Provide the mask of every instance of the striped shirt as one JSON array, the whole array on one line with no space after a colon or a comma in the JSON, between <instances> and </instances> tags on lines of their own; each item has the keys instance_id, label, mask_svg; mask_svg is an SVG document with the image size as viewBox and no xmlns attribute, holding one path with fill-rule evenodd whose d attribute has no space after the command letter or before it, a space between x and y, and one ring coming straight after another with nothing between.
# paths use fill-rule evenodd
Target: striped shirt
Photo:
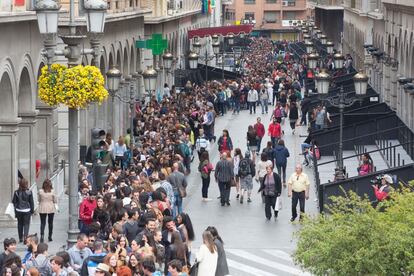
<instances>
[{"instance_id":1,"label":"striped shirt","mask_svg":"<svg viewBox=\"0 0 414 276\"><path fill-rule=\"evenodd\" d=\"M207 151L211 150L210 149L210 144L208 140L203 136L198 138L197 139L195 145L197 152L200 152L201 148L203 148Z\"/></svg>"},{"instance_id":2,"label":"striped shirt","mask_svg":"<svg viewBox=\"0 0 414 276\"><path fill-rule=\"evenodd\" d=\"M232 178L234 175L233 166L232 162L231 162L227 160L221 160L216 164L215 173L215 178L220 182L229 182Z\"/></svg>"}]
</instances>

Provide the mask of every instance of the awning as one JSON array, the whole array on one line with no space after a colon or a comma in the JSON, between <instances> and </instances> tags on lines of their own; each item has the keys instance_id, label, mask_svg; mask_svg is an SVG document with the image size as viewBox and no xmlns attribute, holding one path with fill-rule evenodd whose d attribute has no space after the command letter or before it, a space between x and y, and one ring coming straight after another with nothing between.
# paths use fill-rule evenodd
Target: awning
<instances>
[{"instance_id":1,"label":"awning","mask_svg":"<svg viewBox=\"0 0 414 276\"><path fill-rule=\"evenodd\" d=\"M198 37L203 38L201 37L211 36L215 34L218 35L226 36L230 34L232 34L236 36L242 33L247 34L248 34L252 31L253 27L253 25L246 24L244 25L240 25L222 26L218 27L202 28L191 30L188 31L188 38L191 39L194 37Z\"/></svg>"}]
</instances>

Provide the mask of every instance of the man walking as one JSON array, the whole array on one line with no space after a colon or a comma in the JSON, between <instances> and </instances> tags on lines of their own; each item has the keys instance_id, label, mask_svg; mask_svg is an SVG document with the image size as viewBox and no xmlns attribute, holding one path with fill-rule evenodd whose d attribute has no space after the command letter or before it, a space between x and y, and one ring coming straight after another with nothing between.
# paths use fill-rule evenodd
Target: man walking
<instances>
[{"instance_id":1,"label":"man walking","mask_svg":"<svg viewBox=\"0 0 414 276\"><path fill-rule=\"evenodd\" d=\"M224 152L221 154L221 158L216 165L215 172L215 178L218 183L220 191L220 194L221 206L225 205L230 206L229 198L230 196L231 180L233 179L234 175L234 170L232 162L230 162L227 158L227 154L228 153Z\"/></svg>"},{"instance_id":2,"label":"man walking","mask_svg":"<svg viewBox=\"0 0 414 276\"><path fill-rule=\"evenodd\" d=\"M250 113L251 115L253 110L255 115L256 113L256 103L258 100L258 93L256 89L255 91L253 84L252 84L247 96L247 100L249 107L249 108Z\"/></svg>"},{"instance_id":3,"label":"man walking","mask_svg":"<svg viewBox=\"0 0 414 276\"><path fill-rule=\"evenodd\" d=\"M185 196L187 184L187 181L185 175L181 172L179 170L179 165L176 161L173 165L173 171L168 177L168 181L171 185L173 188L175 201L173 205L174 207L173 212L173 216L175 219L178 214L182 213L182 201Z\"/></svg>"},{"instance_id":4,"label":"man walking","mask_svg":"<svg viewBox=\"0 0 414 276\"><path fill-rule=\"evenodd\" d=\"M282 134L280 123L278 122L276 117L273 117L272 122L269 126L268 129L268 135L271 137L272 147L275 148L279 139L281 138L281 132Z\"/></svg>"},{"instance_id":5,"label":"man walking","mask_svg":"<svg viewBox=\"0 0 414 276\"><path fill-rule=\"evenodd\" d=\"M250 159L250 152L246 151L244 158L240 160L239 165L238 174L239 172L241 190L240 203L243 204L243 201L246 190L248 198L247 201L249 204L251 201L251 192L253 188L253 178L255 175L255 166L254 162Z\"/></svg>"},{"instance_id":6,"label":"man walking","mask_svg":"<svg viewBox=\"0 0 414 276\"><path fill-rule=\"evenodd\" d=\"M198 154L199 159L201 155L204 151L209 151L210 149L210 143L204 134L204 130L200 128L199 132L199 136L196 141L195 144L195 148Z\"/></svg>"},{"instance_id":7,"label":"man walking","mask_svg":"<svg viewBox=\"0 0 414 276\"><path fill-rule=\"evenodd\" d=\"M302 171L302 166L298 163L295 168L295 173L292 174L288 181L288 197L292 197L292 214L291 223L297 218L297 206L298 200L300 205L300 221L305 211L305 199L308 200L309 198L309 190L310 184L308 176Z\"/></svg>"},{"instance_id":8,"label":"man walking","mask_svg":"<svg viewBox=\"0 0 414 276\"><path fill-rule=\"evenodd\" d=\"M258 148L256 154L259 155L261 147L261 143L262 139L263 138L265 134L265 130L264 126L261 122L261 118L259 116L257 119L256 125L255 123L254 128L256 132L257 136L257 144Z\"/></svg>"}]
</instances>

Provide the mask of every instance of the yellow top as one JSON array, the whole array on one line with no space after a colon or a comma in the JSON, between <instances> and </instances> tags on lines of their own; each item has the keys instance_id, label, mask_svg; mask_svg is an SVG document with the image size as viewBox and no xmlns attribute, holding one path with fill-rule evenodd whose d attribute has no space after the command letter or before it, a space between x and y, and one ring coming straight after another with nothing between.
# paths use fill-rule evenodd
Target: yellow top
<instances>
[{"instance_id":1,"label":"yellow top","mask_svg":"<svg viewBox=\"0 0 414 276\"><path fill-rule=\"evenodd\" d=\"M295 171L290 177L288 181L288 184L292 186L292 191L297 192L302 192L306 190L307 186L311 185L310 184L308 176L304 173L302 172L299 176Z\"/></svg>"}]
</instances>

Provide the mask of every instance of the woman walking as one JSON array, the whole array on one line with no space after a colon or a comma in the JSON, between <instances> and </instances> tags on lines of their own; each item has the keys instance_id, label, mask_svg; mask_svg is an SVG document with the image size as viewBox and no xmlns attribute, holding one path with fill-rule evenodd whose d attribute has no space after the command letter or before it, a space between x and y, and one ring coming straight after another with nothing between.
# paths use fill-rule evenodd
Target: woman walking
<instances>
[{"instance_id":1,"label":"woman walking","mask_svg":"<svg viewBox=\"0 0 414 276\"><path fill-rule=\"evenodd\" d=\"M296 103L297 102L291 102L289 112L289 118L290 126L292 130L292 133L294 136L295 132L296 123L299 117L298 110Z\"/></svg>"},{"instance_id":2,"label":"woman walking","mask_svg":"<svg viewBox=\"0 0 414 276\"><path fill-rule=\"evenodd\" d=\"M199 264L197 276L210 276L215 275L216 270L217 266L218 256L217 247L215 244L213 236L209 231L204 231L202 235L203 240L203 244L201 245L199 250L196 255L196 259Z\"/></svg>"},{"instance_id":3,"label":"woman walking","mask_svg":"<svg viewBox=\"0 0 414 276\"><path fill-rule=\"evenodd\" d=\"M265 198L265 215L267 220L270 220L272 216L271 209L273 209L275 218L276 219L278 215L278 210L275 209L275 206L277 198L281 193L281 181L279 175L273 171L273 166L269 166L266 168L267 172L262 181L260 188L258 192L262 192Z\"/></svg>"},{"instance_id":4,"label":"woman walking","mask_svg":"<svg viewBox=\"0 0 414 276\"><path fill-rule=\"evenodd\" d=\"M38 193L38 198L39 204L38 211L40 215L41 224L40 227L40 234L41 232L40 242L44 243L44 235L46 223L46 218L48 219L47 224L48 222L48 241L50 242L52 241L53 227L54 214L56 211L55 204L57 203L57 199L53 191L52 182L47 178L43 183L42 188Z\"/></svg>"},{"instance_id":5,"label":"woman walking","mask_svg":"<svg viewBox=\"0 0 414 276\"><path fill-rule=\"evenodd\" d=\"M239 166L240 160L244 158L243 157L240 148L236 148L234 151L233 163L234 167L234 174L235 178L234 178L236 186L236 193L237 191L236 199L239 199L240 195L240 177L238 176Z\"/></svg>"},{"instance_id":6,"label":"woman walking","mask_svg":"<svg viewBox=\"0 0 414 276\"><path fill-rule=\"evenodd\" d=\"M198 169L201 174L202 184L202 201L206 202L212 200L208 198L208 190L210 182L210 176L212 169L213 171L213 166L209 159L209 155L207 151L205 151L201 154L200 159L200 163Z\"/></svg>"},{"instance_id":7,"label":"woman walking","mask_svg":"<svg viewBox=\"0 0 414 276\"><path fill-rule=\"evenodd\" d=\"M251 124L248 126L247 137L247 147L248 149L251 153L253 157L253 162L255 162L256 154L258 148L257 143L257 135L256 131Z\"/></svg>"},{"instance_id":8,"label":"woman walking","mask_svg":"<svg viewBox=\"0 0 414 276\"><path fill-rule=\"evenodd\" d=\"M125 139L121 136L120 136L117 143L114 146L113 152L115 159L116 166L121 167L119 168L124 169L123 164L124 159L124 155L127 150L124 140Z\"/></svg>"},{"instance_id":9,"label":"woman walking","mask_svg":"<svg viewBox=\"0 0 414 276\"><path fill-rule=\"evenodd\" d=\"M232 141L229 135L229 133L227 129L224 129L222 133L222 135L218 140L218 147L220 154L224 153L225 152L230 152L233 150L233 146Z\"/></svg>"},{"instance_id":10,"label":"woman walking","mask_svg":"<svg viewBox=\"0 0 414 276\"><path fill-rule=\"evenodd\" d=\"M15 211L15 215L17 219L19 240L21 242L25 241L28 235L29 231L31 215L32 215L34 211L34 206L33 195L29 188L27 179L21 179L19 182L19 187L14 193L12 201Z\"/></svg>"},{"instance_id":11,"label":"woman walking","mask_svg":"<svg viewBox=\"0 0 414 276\"><path fill-rule=\"evenodd\" d=\"M283 186L286 187L286 173L287 159L290 155L288 150L285 146L284 140L280 139L274 151L275 153L276 166L279 174L282 178Z\"/></svg>"},{"instance_id":12,"label":"woman walking","mask_svg":"<svg viewBox=\"0 0 414 276\"><path fill-rule=\"evenodd\" d=\"M224 248L224 243L217 230L214 226L211 226L207 227L206 231L208 231L213 235L215 246L216 244L218 255L217 266L215 276L224 276L229 274L229 272L226 255Z\"/></svg>"}]
</instances>

